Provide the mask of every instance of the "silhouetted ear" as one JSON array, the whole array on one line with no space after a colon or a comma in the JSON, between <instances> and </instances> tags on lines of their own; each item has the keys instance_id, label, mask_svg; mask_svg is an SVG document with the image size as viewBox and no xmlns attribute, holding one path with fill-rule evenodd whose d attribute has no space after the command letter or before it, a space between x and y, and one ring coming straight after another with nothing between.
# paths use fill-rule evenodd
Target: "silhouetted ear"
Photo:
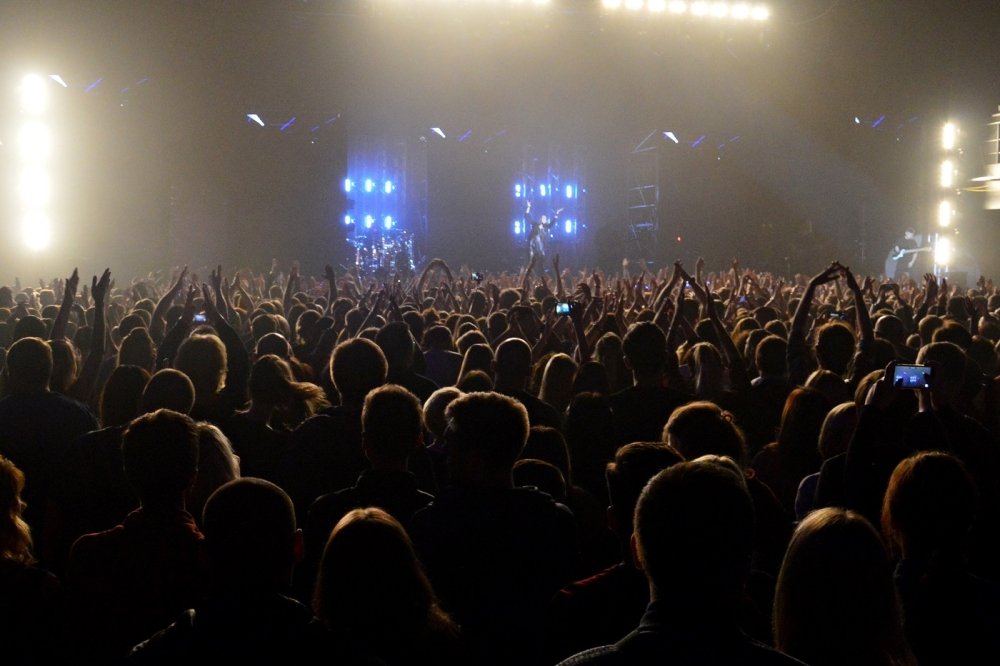
<instances>
[{"instance_id":1,"label":"silhouetted ear","mask_svg":"<svg viewBox=\"0 0 1000 666\"><path fill-rule=\"evenodd\" d=\"M304 535L302 529L296 529L294 537L293 545L294 561L296 565L300 564L304 558Z\"/></svg>"},{"instance_id":2,"label":"silhouetted ear","mask_svg":"<svg viewBox=\"0 0 1000 666\"><path fill-rule=\"evenodd\" d=\"M606 518L608 527L611 532L618 535L619 527L619 522L613 506L608 506L606 509Z\"/></svg>"},{"instance_id":3,"label":"silhouetted ear","mask_svg":"<svg viewBox=\"0 0 1000 666\"><path fill-rule=\"evenodd\" d=\"M630 538L630 549L632 554L633 562L636 568L644 571L640 550L636 535L634 531Z\"/></svg>"}]
</instances>

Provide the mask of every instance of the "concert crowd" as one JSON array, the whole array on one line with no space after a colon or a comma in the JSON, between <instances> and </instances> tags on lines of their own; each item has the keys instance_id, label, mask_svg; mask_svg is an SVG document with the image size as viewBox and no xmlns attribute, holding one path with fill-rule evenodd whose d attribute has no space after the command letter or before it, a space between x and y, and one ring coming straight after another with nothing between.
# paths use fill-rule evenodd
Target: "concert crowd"
<instances>
[{"instance_id":1,"label":"concert crowd","mask_svg":"<svg viewBox=\"0 0 1000 666\"><path fill-rule=\"evenodd\" d=\"M623 261L620 271L571 270L537 252L519 272L478 274L434 258L419 274L370 277L331 268L316 278L275 262L268 271L174 268L131 279L106 272L0 287L0 640L4 664L90 663L461 664L714 664L911 665L990 663L1000 654L1000 294L990 279L960 288L930 274L893 280L861 276L835 261L814 276L768 274L732 264L714 272L679 263L656 270Z\"/></svg>"}]
</instances>

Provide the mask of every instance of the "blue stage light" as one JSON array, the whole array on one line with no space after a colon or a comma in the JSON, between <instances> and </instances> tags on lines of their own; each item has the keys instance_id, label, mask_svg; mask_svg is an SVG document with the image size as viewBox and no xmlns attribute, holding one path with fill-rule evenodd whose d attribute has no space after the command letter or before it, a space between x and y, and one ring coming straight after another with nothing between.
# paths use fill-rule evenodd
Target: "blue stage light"
<instances>
[{"instance_id":1,"label":"blue stage light","mask_svg":"<svg viewBox=\"0 0 1000 666\"><path fill-rule=\"evenodd\" d=\"M544 197L546 194L547 190L547 186L543 184L539 186L539 195Z\"/></svg>"},{"instance_id":2,"label":"blue stage light","mask_svg":"<svg viewBox=\"0 0 1000 666\"><path fill-rule=\"evenodd\" d=\"M374 189L374 184L373 180L369 179L365 180L364 188L366 193L371 193Z\"/></svg>"},{"instance_id":3,"label":"blue stage light","mask_svg":"<svg viewBox=\"0 0 1000 666\"><path fill-rule=\"evenodd\" d=\"M567 199L571 199L574 197L574 193L575 191L573 186L571 185L566 185L565 190L565 196Z\"/></svg>"},{"instance_id":4,"label":"blue stage light","mask_svg":"<svg viewBox=\"0 0 1000 666\"><path fill-rule=\"evenodd\" d=\"M385 181L384 188L385 195L386 194L390 194L393 192L394 186L392 182L393 181Z\"/></svg>"},{"instance_id":5,"label":"blue stage light","mask_svg":"<svg viewBox=\"0 0 1000 666\"><path fill-rule=\"evenodd\" d=\"M564 225L565 233L570 234L573 232L573 221L569 219L566 219Z\"/></svg>"},{"instance_id":6,"label":"blue stage light","mask_svg":"<svg viewBox=\"0 0 1000 666\"><path fill-rule=\"evenodd\" d=\"M374 222L374 218L370 215L366 215L364 219L366 228L369 229L373 226Z\"/></svg>"},{"instance_id":7,"label":"blue stage light","mask_svg":"<svg viewBox=\"0 0 1000 666\"><path fill-rule=\"evenodd\" d=\"M347 178L344 182L344 191L347 193L351 193L352 190L354 185L353 181L351 179Z\"/></svg>"},{"instance_id":8,"label":"blue stage light","mask_svg":"<svg viewBox=\"0 0 1000 666\"><path fill-rule=\"evenodd\" d=\"M393 228L394 222L392 216L385 216L383 221L384 229L389 230Z\"/></svg>"},{"instance_id":9,"label":"blue stage light","mask_svg":"<svg viewBox=\"0 0 1000 666\"><path fill-rule=\"evenodd\" d=\"M522 188L521 184L516 184L515 187L515 197L520 198L522 194Z\"/></svg>"},{"instance_id":10,"label":"blue stage light","mask_svg":"<svg viewBox=\"0 0 1000 666\"><path fill-rule=\"evenodd\" d=\"M345 215L344 220L344 222L345 226L349 226L353 224L354 220L352 216L350 215Z\"/></svg>"},{"instance_id":11,"label":"blue stage light","mask_svg":"<svg viewBox=\"0 0 1000 666\"><path fill-rule=\"evenodd\" d=\"M521 220L515 220L514 223L514 234L516 235L520 235L522 230Z\"/></svg>"}]
</instances>

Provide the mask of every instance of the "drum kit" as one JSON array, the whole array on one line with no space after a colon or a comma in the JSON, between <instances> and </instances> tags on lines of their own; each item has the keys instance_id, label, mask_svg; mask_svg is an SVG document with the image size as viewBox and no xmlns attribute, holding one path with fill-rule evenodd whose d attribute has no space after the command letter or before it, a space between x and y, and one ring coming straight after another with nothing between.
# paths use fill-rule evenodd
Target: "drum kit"
<instances>
[{"instance_id":1,"label":"drum kit","mask_svg":"<svg viewBox=\"0 0 1000 666\"><path fill-rule=\"evenodd\" d=\"M356 237L349 240L355 251L355 264L361 273L371 275L410 274L415 270L414 255L414 243L413 234L407 231L395 231L389 234Z\"/></svg>"}]
</instances>

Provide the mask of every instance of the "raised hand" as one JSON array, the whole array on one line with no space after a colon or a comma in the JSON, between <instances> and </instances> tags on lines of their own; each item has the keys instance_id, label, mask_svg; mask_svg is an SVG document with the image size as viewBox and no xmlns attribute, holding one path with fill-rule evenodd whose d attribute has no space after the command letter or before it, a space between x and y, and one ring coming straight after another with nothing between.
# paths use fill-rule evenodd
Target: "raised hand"
<instances>
[{"instance_id":1,"label":"raised hand","mask_svg":"<svg viewBox=\"0 0 1000 666\"><path fill-rule=\"evenodd\" d=\"M222 282L223 280L221 264L218 264L217 269L211 271L210 278L211 285L215 293L220 293L222 289Z\"/></svg>"},{"instance_id":2,"label":"raised hand","mask_svg":"<svg viewBox=\"0 0 1000 666\"><path fill-rule=\"evenodd\" d=\"M201 288L204 304L204 308L207 318L214 321L220 316L216 303L212 299L209 289L209 287L206 283L202 283Z\"/></svg>"},{"instance_id":3,"label":"raised hand","mask_svg":"<svg viewBox=\"0 0 1000 666\"><path fill-rule=\"evenodd\" d=\"M331 283L331 284L335 284L336 278L336 274L333 268L330 264L325 265L324 275L325 279Z\"/></svg>"},{"instance_id":4,"label":"raised hand","mask_svg":"<svg viewBox=\"0 0 1000 666\"><path fill-rule=\"evenodd\" d=\"M67 278L65 283L64 298L66 297L75 298L79 282L79 277L77 268L74 268L71 276Z\"/></svg>"},{"instance_id":5,"label":"raised hand","mask_svg":"<svg viewBox=\"0 0 1000 666\"><path fill-rule=\"evenodd\" d=\"M111 282L111 276L110 269L106 268L99 279L93 275L90 292L96 306L100 306L104 304L106 296L110 290Z\"/></svg>"},{"instance_id":6,"label":"raised hand","mask_svg":"<svg viewBox=\"0 0 1000 666\"><path fill-rule=\"evenodd\" d=\"M188 324L192 321L194 314L194 300L198 293L198 288L193 284L189 286L182 315L182 320Z\"/></svg>"}]
</instances>

